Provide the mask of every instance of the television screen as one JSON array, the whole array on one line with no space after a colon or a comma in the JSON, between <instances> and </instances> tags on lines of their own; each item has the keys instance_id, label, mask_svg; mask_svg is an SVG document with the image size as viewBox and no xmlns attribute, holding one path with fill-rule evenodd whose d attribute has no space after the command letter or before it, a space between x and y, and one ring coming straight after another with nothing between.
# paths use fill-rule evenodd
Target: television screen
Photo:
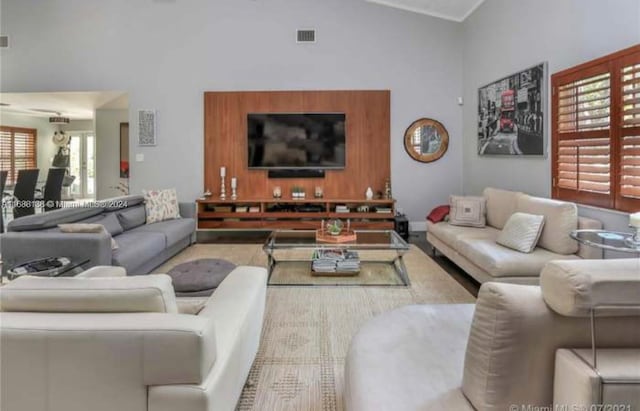
<instances>
[{"instance_id":1,"label":"television screen","mask_svg":"<svg viewBox=\"0 0 640 411\"><path fill-rule=\"evenodd\" d=\"M248 118L248 164L250 168L268 168L295 169L299 168L322 169L340 169L345 167L345 113L249 113Z\"/></svg>"}]
</instances>

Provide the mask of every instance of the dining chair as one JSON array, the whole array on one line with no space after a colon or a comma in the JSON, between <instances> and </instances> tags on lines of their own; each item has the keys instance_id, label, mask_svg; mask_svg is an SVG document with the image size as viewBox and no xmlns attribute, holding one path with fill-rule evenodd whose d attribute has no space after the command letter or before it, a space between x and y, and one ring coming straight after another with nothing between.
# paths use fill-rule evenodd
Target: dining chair
<instances>
[{"instance_id":1,"label":"dining chair","mask_svg":"<svg viewBox=\"0 0 640 411\"><path fill-rule=\"evenodd\" d=\"M16 202L13 208L13 217L18 218L24 216L35 214L34 200L35 190L39 173L39 169L24 169L18 171L18 173L13 195L14 195Z\"/></svg>"},{"instance_id":2,"label":"dining chair","mask_svg":"<svg viewBox=\"0 0 640 411\"><path fill-rule=\"evenodd\" d=\"M6 181L8 176L8 170L3 170L1 171L0 172L0 195L4 196L4 190L6 185ZM0 233L4 233L4 202L0 214Z\"/></svg>"},{"instance_id":3,"label":"dining chair","mask_svg":"<svg viewBox=\"0 0 640 411\"><path fill-rule=\"evenodd\" d=\"M66 172L66 168L52 168L49 169L47 179L44 188L43 198L44 202L44 212L60 208L60 204L62 199L62 188L64 179Z\"/></svg>"}]
</instances>

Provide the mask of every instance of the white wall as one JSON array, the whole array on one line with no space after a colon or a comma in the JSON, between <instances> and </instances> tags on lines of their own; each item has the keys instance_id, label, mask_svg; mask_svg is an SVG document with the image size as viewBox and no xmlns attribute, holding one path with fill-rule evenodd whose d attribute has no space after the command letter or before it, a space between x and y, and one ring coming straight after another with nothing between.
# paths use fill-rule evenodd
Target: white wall
<instances>
[{"instance_id":1,"label":"white wall","mask_svg":"<svg viewBox=\"0 0 640 411\"><path fill-rule=\"evenodd\" d=\"M46 118L23 115L16 113L7 113L0 109L0 125L7 126L30 128L37 130L37 167L40 171L38 181L46 181L48 170L51 166L53 158L57 152L57 147L53 144L52 139L54 132L59 130L58 126L50 124Z\"/></svg>"},{"instance_id":2,"label":"white wall","mask_svg":"<svg viewBox=\"0 0 640 411\"><path fill-rule=\"evenodd\" d=\"M484 187L489 186L523 191L534 195L551 196L551 158L512 158L478 157L477 152L477 92L479 87L525 68L547 60L550 74L630 46L640 42L640 0L603 1L599 0L531 0L523 1L501 0L487 0L463 23L464 33L464 91L465 103L463 112L464 144L464 192L471 194L480 193ZM607 228L627 231L627 214L582 207L579 213L602 219ZM550 128L547 122L547 135L550 136Z\"/></svg>"},{"instance_id":3,"label":"white wall","mask_svg":"<svg viewBox=\"0 0 640 411\"><path fill-rule=\"evenodd\" d=\"M129 92L130 118L134 119L138 109L158 109L158 146L141 148L136 145L137 125L131 121L131 159L138 153L145 154L145 162L131 162L131 193L137 193L143 188L176 186L181 200L194 200L203 190L203 92L208 90L391 89L392 188L399 205L413 221L424 221L424 216L433 206L446 202L449 193L462 191L462 112L455 99L462 94L462 33L460 24L376 5L359 0L282 0L256 1L191 0L187 1L67 0L3 0L1 4L2 33L10 36L11 48L2 51L2 88L8 92L96 90L125 90ZM441 160L432 164L416 163L405 153L402 142L403 132L412 121L423 116L435 118L447 126L451 139L449 151ZM318 44L298 45L294 42L296 28L317 28ZM42 65L42 61L62 63Z\"/></svg>"},{"instance_id":4,"label":"white wall","mask_svg":"<svg viewBox=\"0 0 640 411\"><path fill-rule=\"evenodd\" d=\"M116 188L120 182L119 173L120 149L120 123L128 122L128 110L118 110L100 109L95 111L96 158L96 199L102 199L115 197L123 194Z\"/></svg>"}]
</instances>

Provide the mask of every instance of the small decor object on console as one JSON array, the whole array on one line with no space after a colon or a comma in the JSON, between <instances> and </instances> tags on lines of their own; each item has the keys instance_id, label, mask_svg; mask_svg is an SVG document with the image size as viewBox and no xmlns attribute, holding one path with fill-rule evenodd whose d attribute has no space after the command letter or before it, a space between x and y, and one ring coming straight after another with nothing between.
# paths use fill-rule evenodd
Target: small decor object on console
<instances>
[{"instance_id":1,"label":"small decor object on console","mask_svg":"<svg viewBox=\"0 0 640 411\"><path fill-rule=\"evenodd\" d=\"M303 188L298 186L294 186L293 188L292 186L292 198L295 199L304 199L305 197L305 192Z\"/></svg>"},{"instance_id":2,"label":"small decor object on console","mask_svg":"<svg viewBox=\"0 0 640 411\"><path fill-rule=\"evenodd\" d=\"M384 198L386 199L390 199L392 198L391 185L390 181L388 178L385 182L385 189Z\"/></svg>"},{"instance_id":3,"label":"small decor object on console","mask_svg":"<svg viewBox=\"0 0 640 411\"><path fill-rule=\"evenodd\" d=\"M315 198L320 199L318 198L323 198L323 191L322 187L318 186L315 187L314 196Z\"/></svg>"},{"instance_id":4,"label":"small decor object on console","mask_svg":"<svg viewBox=\"0 0 640 411\"><path fill-rule=\"evenodd\" d=\"M231 198L232 200L236 200L237 198L237 181L236 177L232 177L231 180L231 185L232 193Z\"/></svg>"},{"instance_id":5,"label":"small decor object on console","mask_svg":"<svg viewBox=\"0 0 640 411\"><path fill-rule=\"evenodd\" d=\"M369 200L373 199L373 192L371 187L368 187L365 193L366 199Z\"/></svg>"},{"instance_id":6,"label":"small decor object on console","mask_svg":"<svg viewBox=\"0 0 640 411\"><path fill-rule=\"evenodd\" d=\"M220 199L222 200L226 200L225 185L226 169L224 166L220 168L221 185L220 194Z\"/></svg>"},{"instance_id":7,"label":"small decor object on console","mask_svg":"<svg viewBox=\"0 0 640 411\"><path fill-rule=\"evenodd\" d=\"M278 199L282 197L282 191L280 186L275 186L273 190L273 198L274 198Z\"/></svg>"}]
</instances>

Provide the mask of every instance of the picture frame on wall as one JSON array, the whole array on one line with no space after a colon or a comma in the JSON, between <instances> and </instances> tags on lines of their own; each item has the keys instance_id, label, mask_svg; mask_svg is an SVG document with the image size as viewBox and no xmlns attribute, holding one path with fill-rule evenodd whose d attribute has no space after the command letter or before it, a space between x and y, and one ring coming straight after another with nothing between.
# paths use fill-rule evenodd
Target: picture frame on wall
<instances>
[{"instance_id":1,"label":"picture frame on wall","mask_svg":"<svg viewBox=\"0 0 640 411\"><path fill-rule=\"evenodd\" d=\"M156 117L156 110L138 110L138 146L156 146L157 121Z\"/></svg>"},{"instance_id":2,"label":"picture frame on wall","mask_svg":"<svg viewBox=\"0 0 640 411\"><path fill-rule=\"evenodd\" d=\"M546 128L547 114L547 63L544 62L497 80L478 89L478 155L483 156L539 156L546 157L548 141Z\"/></svg>"}]
</instances>

